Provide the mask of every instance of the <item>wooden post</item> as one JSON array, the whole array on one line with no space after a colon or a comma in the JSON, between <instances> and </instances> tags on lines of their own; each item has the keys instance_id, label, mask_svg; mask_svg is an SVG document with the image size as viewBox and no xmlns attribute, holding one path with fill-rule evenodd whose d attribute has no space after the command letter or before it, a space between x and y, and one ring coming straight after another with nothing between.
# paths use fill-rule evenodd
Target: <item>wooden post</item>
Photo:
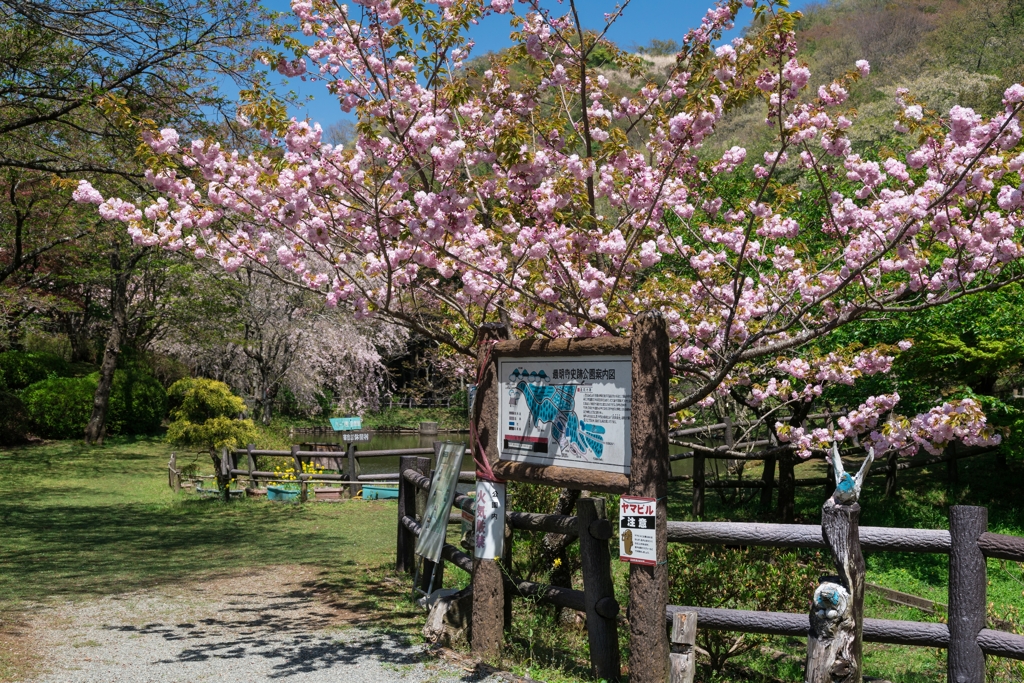
<instances>
[{"instance_id":1,"label":"wooden post","mask_svg":"<svg viewBox=\"0 0 1024 683\"><path fill-rule=\"evenodd\" d=\"M492 657L500 653L503 636L503 628L505 608L504 582L501 568L498 561L474 558L472 609L472 618L471 651L477 657ZM492 342L509 338L509 329L502 323L489 323L481 326L478 332L477 367L481 367L488 355L488 347ZM478 446L471 438L470 453L473 454ZM477 421L480 416L474 415L470 418Z\"/></svg>"},{"instance_id":2,"label":"wooden post","mask_svg":"<svg viewBox=\"0 0 1024 683\"><path fill-rule=\"evenodd\" d=\"M230 501L230 493L229 484L231 477L230 471L232 469L230 461L230 451L225 447L221 447L221 474L222 484L221 491L224 502Z\"/></svg>"},{"instance_id":3,"label":"wooden post","mask_svg":"<svg viewBox=\"0 0 1024 683\"><path fill-rule=\"evenodd\" d=\"M693 473L692 477L693 485L693 494L692 513L695 518L702 520L704 516L705 488L705 457L703 453L698 451L694 451L693 464Z\"/></svg>"},{"instance_id":4,"label":"wooden post","mask_svg":"<svg viewBox=\"0 0 1024 683\"><path fill-rule=\"evenodd\" d=\"M295 463L296 476L299 482L300 489L299 502L303 503L307 502L308 494L308 482L302 477L303 471L302 462L300 456L298 455L299 445L291 445L291 454Z\"/></svg>"},{"instance_id":5,"label":"wooden post","mask_svg":"<svg viewBox=\"0 0 1024 683\"><path fill-rule=\"evenodd\" d=\"M180 491L180 478L178 475L176 464L176 454L172 451L168 466L168 481L169 485L176 494Z\"/></svg>"},{"instance_id":6,"label":"wooden post","mask_svg":"<svg viewBox=\"0 0 1024 683\"><path fill-rule=\"evenodd\" d=\"M444 559L440 560L437 563L424 559L422 571L420 577L420 589L425 592L431 590L431 578L436 570L436 577L432 586L434 590L441 588L443 583L443 575ZM415 514L421 521L425 514L427 499L430 491L423 489L417 489ZM413 469L419 473L432 479L433 475L431 468L431 459L423 457L414 457L415 463Z\"/></svg>"},{"instance_id":7,"label":"wooden post","mask_svg":"<svg viewBox=\"0 0 1024 683\"><path fill-rule=\"evenodd\" d=\"M357 448L356 443L350 443L347 448L347 475L349 480L354 482L358 480L358 464L355 455ZM361 492L361 485L357 483L352 483L350 489L350 497L354 497Z\"/></svg>"},{"instance_id":8,"label":"wooden post","mask_svg":"<svg viewBox=\"0 0 1024 683\"><path fill-rule=\"evenodd\" d=\"M897 488L897 451L893 450L887 456L886 482L885 487L885 497L888 498L895 496Z\"/></svg>"},{"instance_id":9,"label":"wooden post","mask_svg":"<svg viewBox=\"0 0 1024 683\"><path fill-rule=\"evenodd\" d=\"M504 535L504 541L501 565L508 576L512 576L513 558L514 530L508 523L506 523ZM503 625L504 631L508 632L512 630L513 612L513 598L515 593L515 589L510 582L505 582Z\"/></svg>"},{"instance_id":10,"label":"wooden post","mask_svg":"<svg viewBox=\"0 0 1024 683\"><path fill-rule=\"evenodd\" d=\"M805 683L861 683L863 674L862 665L863 607L865 583L865 565L859 542L859 503L841 504L830 498L822 507L822 535L831 552L839 577L825 577L815 592L811 608Z\"/></svg>"},{"instance_id":11,"label":"wooden post","mask_svg":"<svg viewBox=\"0 0 1024 683\"><path fill-rule=\"evenodd\" d=\"M795 498L795 468L794 456L792 452L782 453L778 461L779 472L778 493L777 503L780 520L784 523L792 523L795 512L794 508Z\"/></svg>"},{"instance_id":12,"label":"wooden post","mask_svg":"<svg viewBox=\"0 0 1024 683\"><path fill-rule=\"evenodd\" d=\"M417 470L416 456L400 456L397 533L396 554L396 571L413 573L415 566L415 545L416 537L401 523L404 516L415 517L416 505L416 487L406 481L404 474L406 470Z\"/></svg>"},{"instance_id":13,"label":"wooden post","mask_svg":"<svg viewBox=\"0 0 1024 683\"><path fill-rule=\"evenodd\" d=\"M667 551L667 483L670 470L668 447L668 416L670 371L669 344L665 319L657 310L637 315L633 326L632 341L631 467L629 485L629 495L657 499L655 524L657 531L656 540L658 564L653 566L630 564L629 591L630 658L629 665L631 683L666 683L669 673L669 646L665 618L668 594Z\"/></svg>"},{"instance_id":14,"label":"wooden post","mask_svg":"<svg viewBox=\"0 0 1024 683\"><path fill-rule=\"evenodd\" d=\"M581 498L576 502L584 592L584 599L592 672L595 678L618 682L620 678L620 656L618 644L617 617L619 609L614 597L614 587L611 574L609 542L614 532L606 516L604 498Z\"/></svg>"},{"instance_id":15,"label":"wooden post","mask_svg":"<svg viewBox=\"0 0 1024 683\"><path fill-rule=\"evenodd\" d=\"M695 654L694 650L697 627L697 612L674 612L671 639L670 670L670 683L693 683L695 671Z\"/></svg>"},{"instance_id":16,"label":"wooden post","mask_svg":"<svg viewBox=\"0 0 1024 683\"><path fill-rule=\"evenodd\" d=\"M252 472L257 470L255 459L252 451L255 449L255 444L250 443L246 445L247 457L247 463L249 471L250 487L254 489L258 488L258 483Z\"/></svg>"},{"instance_id":17,"label":"wooden post","mask_svg":"<svg viewBox=\"0 0 1024 683\"><path fill-rule=\"evenodd\" d=\"M948 621L950 633L947 662L947 680L951 683L985 683L985 657L977 641L978 633L986 626L986 606L987 572L986 561L978 545L978 538L987 531L987 508L959 505L950 507L950 527L951 543L949 573L949 604Z\"/></svg>"}]
</instances>

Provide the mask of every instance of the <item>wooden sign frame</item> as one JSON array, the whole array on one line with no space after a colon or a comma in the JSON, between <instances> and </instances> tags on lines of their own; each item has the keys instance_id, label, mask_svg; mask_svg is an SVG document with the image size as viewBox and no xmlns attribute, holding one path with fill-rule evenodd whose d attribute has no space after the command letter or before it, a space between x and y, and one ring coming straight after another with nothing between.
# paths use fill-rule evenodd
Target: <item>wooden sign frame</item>
<instances>
[{"instance_id":1,"label":"wooden sign frame","mask_svg":"<svg viewBox=\"0 0 1024 683\"><path fill-rule=\"evenodd\" d=\"M500 460L499 433L499 392L498 361L503 358L548 358L566 356L632 356L632 344L630 338L602 337L586 339L559 339L553 340L533 339L500 341L491 347L490 357L477 390L480 394L477 433L495 475L506 480L619 494L628 491L629 477L624 474L555 465L542 465Z\"/></svg>"}]
</instances>

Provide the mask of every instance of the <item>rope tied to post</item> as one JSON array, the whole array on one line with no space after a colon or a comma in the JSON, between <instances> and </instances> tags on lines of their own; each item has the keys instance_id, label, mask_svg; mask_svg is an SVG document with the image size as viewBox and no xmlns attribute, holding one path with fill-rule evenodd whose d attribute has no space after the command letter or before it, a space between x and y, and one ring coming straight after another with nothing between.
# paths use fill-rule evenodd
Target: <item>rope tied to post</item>
<instances>
[{"instance_id":1,"label":"rope tied to post","mask_svg":"<svg viewBox=\"0 0 1024 683\"><path fill-rule=\"evenodd\" d=\"M478 368L476 382L477 388L470 417L470 434L473 445L473 454L477 479L495 483L506 483L493 473L486 451L479 438L477 426L477 420L481 407L483 392L479 390L491 361L493 346L498 342L497 338L480 342L486 345L485 355L483 361Z\"/></svg>"}]
</instances>

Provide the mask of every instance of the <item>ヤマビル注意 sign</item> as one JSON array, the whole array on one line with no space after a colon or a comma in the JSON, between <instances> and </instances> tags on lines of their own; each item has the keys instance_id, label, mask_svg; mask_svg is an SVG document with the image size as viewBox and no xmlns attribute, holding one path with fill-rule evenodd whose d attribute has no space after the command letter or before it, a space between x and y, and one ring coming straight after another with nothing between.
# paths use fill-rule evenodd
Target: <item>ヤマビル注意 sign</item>
<instances>
[{"instance_id":1,"label":"\u30e4\u30de\u30d3\u30eb\u6ce8\u610f sign","mask_svg":"<svg viewBox=\"0 0 1024 683\"><path fill-rule=\"evenodd\" d=\"M619 506L619 536L620 560L636 564L653 565L658 564L656 533L656 498L631 497L621 496Z\"/></svg>"},{"instance_id":2,"label":"\u30e4\u30de\u30d3\u30eb\u6ce8\u610f sign","mask_svg":"<svg viewBox=\"0 0 1024 683\"><path fill-rule=\"evenodd\" d=\"M552 356L532 358L501 358L497 359L499 412L498 439L499 459L538 465L554 465L628 474L630 463L630 420L632 381L632 359L628 356L591 356Z\"/></svg>"}]
</instances>

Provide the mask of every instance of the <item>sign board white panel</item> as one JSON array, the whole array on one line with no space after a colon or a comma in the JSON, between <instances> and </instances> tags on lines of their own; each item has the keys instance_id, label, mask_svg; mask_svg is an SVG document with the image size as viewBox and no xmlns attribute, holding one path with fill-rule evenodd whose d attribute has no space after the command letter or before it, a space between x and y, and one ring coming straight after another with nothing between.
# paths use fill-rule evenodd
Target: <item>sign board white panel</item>
<instances>
[{"instance_id":1,"label":"sign board white panel","mask_svg":"<svg viewBox=\"0 0 1024 683\"><path fill-rule=\"evenodd\" d=\"M656 498L646 498L621 496L619 507L619 532L620 560L636 564L657 565L656 520Z\"/></svg>"},{"instance_id":2,"label":"sign board white panel","mask_svg":"<svg viewBox=\"0 0 1024 683\"><path fill-rule=\"evenodd\" d=\"M539 465L554 465L628 474L630 463L630 421L632 378L632 362L630 356L552 356L528 358L499 358L497 362L499 379L499 422L498 427L500 459Z\"/></svg>"},{"instance_id":3,"label":"sign board white panel","mask_svg":"<svg viewBox=\"0 0 1024 683\"><path fill-rule=\"evenodd\" d=\"M505 484L477 480L474 529L475 545L474 558L493 560L502 557L505 523L505 497L506 489Z\"/></svg>"}]
</instances>

